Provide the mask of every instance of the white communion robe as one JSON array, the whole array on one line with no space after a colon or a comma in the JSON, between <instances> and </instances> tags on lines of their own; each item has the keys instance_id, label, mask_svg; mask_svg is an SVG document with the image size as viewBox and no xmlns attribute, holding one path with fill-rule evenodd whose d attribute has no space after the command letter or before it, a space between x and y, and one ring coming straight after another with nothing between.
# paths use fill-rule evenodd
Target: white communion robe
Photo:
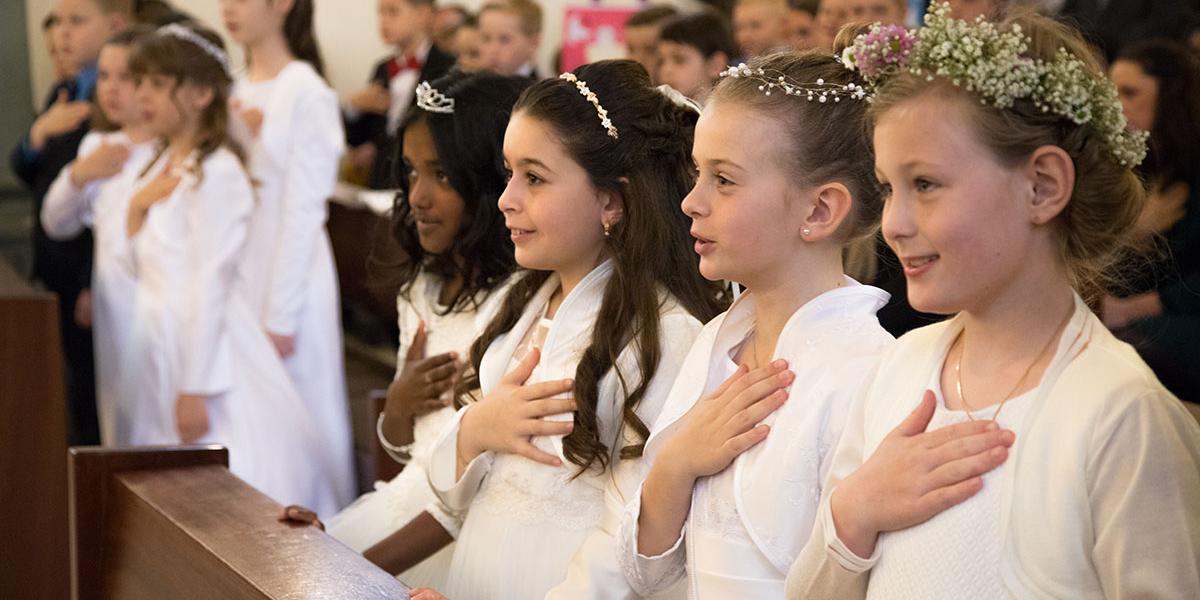
<instances>
[{"instance_id":1,"label":"white communion robe","mask_svg":"<svg viewBox=\"0 0 1200 600\"><path fill-rule=\"evenodd\" d=\"M330 243L325 227L328 200L335 186L339 160L344 148L344 136L336 94L307 62L296 60L288 64L271 80L252 82L243 75L236 79L231 96L241 110L258 109L262 112L261 128L254 136L240 119L234 116L232 131L247 151L250 174L255 182L258 201L254 207L241 269L248 286L248 304L268 332L295 337L295 351L284 363L321 433L323 446L330 455L322 473L337 492L333 501L310 507L322 515L331 515L355 498L356 488L352 441L345 375L337 277Z\"/></svg>"},{"instance_id":2,"label":"white communion robe","mask_svg":"<svg viewBox=\"0 0 1200 600\"><path fill-rule=\"evenodd\" d=\"M1004 467L984 484L997 487L992 493L970 498L958 506L993 502L998 514L1000 561L994 572L1005 594L1011 598L1064 599L1193 598L1200 586L1200 425L1161 384L1131 346L1116 339L1076 295L1075 309L1056 346L1052 361L1029 397L1015 399L1030 405L1018 411L1017 437ZM848 420L823 496L813 533L787 577L789 599L855 599L876 596L873 567L889 559L879 556L891 544L883 533L872 557L856 557L837 536L829 506L829 495L920 402L935 373L940 373L950 346L964 326L957 318L906 333L884 357L876 378ZM964 588L943 569L931 569L921 575L939 580L921 583L927 593L943 597L963 597ZM883 589L902 589L902 581L881 582ZM912 529L938 526L934 518Z\"/></svg>"},{"instance_id":3,"label":"white communion robe","mask_svg":"<svg viewBox=\"0 0 1200 600\"><path fill-rule=\"evenodd\" d=\"M94 253L91 283L93 340L96 371L97 408L102 445L128 444L128 433L117 430L117 403L123 401L118 393L124 354L129 346L129 337L132 327L134 295L136 284L126 231L128 206L137 177L154 157L156 145L154 140L133 144L125 133L119 131L108 133L92 131L83 137L76 160L89 156L104 144L125 146L129 153L121 171L112 177L76 187L71 180L72 163L63 168L46 194L40 216L41 224L52 239L72 239L89 226L93 229Z\"/></svg>"},{"instance_id":4,"label":"white communion robe","mask_svg":"<svg viewBox=\"0 0 1200 600\"><path fill-rule=\"evenodd\" d=\"M132 444L180 444L175 415L176 397L183 393L205 396L210 428L197 443L213 443L228 446L231 472L280 503L310 506L332 502L333 490L319 468L328 455L321 449L321 438L266 335L246 305L238 273L238 260L243 249L253 198L250 180L233 153L222 147L204 160L197 170L195 156L174 171L181 178L174 191L149 209L142 227L130 241L137 280L128 365L123 371L121 394L130 401L118 405L121 431L129 431ZM166 167L164 155L134 187L138 190Z\"/></svg>"},{"instance_id":5,"label":"white communion robe","mask_svg":"<svg viewBox=\"0 0 1200 600\"><path fill-rule=\"evenodd\" d=\"M457 428L469 405L458 412L435 446L430 468L430 480L440 499L452 510L467 512L452 560L445 596L462 600L525 598L615 599L635 597L616 561L616 534L623 508L649 469L644 458L620 460L619 448L637 441L635 434L622 426L623 392L614 369L601 378L597 408L599 435L610 449L611 465L603 474L593 469L576 477L577 467L564 459L561 467L549 467L518 456L487 452L473 459L460 480L455 480ZM527 383L573 378L579 361L590 342L604 288L612 274L611 262L604 262L583 279L563 301L550 324L543 318L548 301L560 284L553 275L527 305L517 325L490 345L481 364L480 381L484 395L512 368L518 348L536 326L547 323L540 361ZM685 354L702 325L672 298L664 297L660 311L661 361L636 411L643 423L654 423ZM616 365L631 387L640 379L634 344L621 351ZM533 438L536 447L563 458L561 436ZM548 420L570 420L571 414L552 416Z\"/></svg>"},{"instance_id":6,"label":"white communion robe","mask_svg":"<svg viewBox=\"0 0 1200 600\"><path fill-rule=\"evenodd\" d=\"M785 404L761 422L772 427L767 439L739 456L721 473L697 480L687 520L674 546L656 557L637 552L638 522L641 505L640 488L626 509L620 533L620 563L632 586L643 595L658 593L686 577L689 599L708 600L739 597L760 599L783 598L786 573L810 533L825 476L832 462L832 453L853 404L872 379L883 352L896 342L879 324L876 313L890 297L883 291L846 278L844 286L821 294L798 308L784 325L770 360L785 359L796 376ZM754 293L743 294L731 308L708 324L689 353L647 444L647 456L652 461L676 430L678 423L696 403L726 380L738 368L733 358L754 330Z\"/></svg>"}]
</instances>

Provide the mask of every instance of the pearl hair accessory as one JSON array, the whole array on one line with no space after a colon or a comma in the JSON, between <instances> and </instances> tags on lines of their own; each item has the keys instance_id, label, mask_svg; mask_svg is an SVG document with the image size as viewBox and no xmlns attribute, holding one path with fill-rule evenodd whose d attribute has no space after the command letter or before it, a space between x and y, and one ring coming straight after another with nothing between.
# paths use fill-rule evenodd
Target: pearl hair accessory
<instances>
[{"instance_id":1,"label":"pearl hair accessory","mask_svg":"<svg viewBox=\"0 0 1200 600\"><path fill-rule=\"evenodd\" d=\"M429 112L445 114L452 114L454 111L455 103L454 99L449 97L432 87L428 81L424 81L417 86L415 94L418 107Z\"/></svg>"},{"instance_id":2,"label":"pearl hair accessory","mask_svg":"<svg viewBox=\"0 0 1200 600\"><path fill-rule=\"evenodd\" d=\"M600 103L595 93L591 91L585 82L578 79L573 73L567 72L561 74L558 78L574 84L580 94L586 98L595 108L600 119L602 126L607 130L607 134L614 139L618 139L618 131L609 118L607 112Z\"/></svg>"},{"instance_id":3,"label":"pearl hair accessory","mask_svg":"<svg viewBox=\"0 0 1200 600\"><path fill-rule=\"evenodd\" d=\"M227 75L232 76L227 54L219 47L193 30L177 23L171 23L158 28L155 34L169 36L186 41L197 46L217 61Z\"/></svg>"},{"instance_id":4,"label":"pearl hair accessory","mask_svg":"<svg viewBox=\"0 0 1200 600\"><path fill-rule=\"evenodd\" d=\"M825 103L831 100L836 103L843 98L870 101L872 97L863 86L853 83L842 84L828 83L818 77L815 83L802 83L791 80L784 74L776 71L769 74L762 68L752 68L743 63L729 68L720 74L722 78L727 77L739 79L759 80L758 90L769 96L776 91L792 96L803 97L809 101L815 100L821 103Z\"/></svg>"}]
</instances>

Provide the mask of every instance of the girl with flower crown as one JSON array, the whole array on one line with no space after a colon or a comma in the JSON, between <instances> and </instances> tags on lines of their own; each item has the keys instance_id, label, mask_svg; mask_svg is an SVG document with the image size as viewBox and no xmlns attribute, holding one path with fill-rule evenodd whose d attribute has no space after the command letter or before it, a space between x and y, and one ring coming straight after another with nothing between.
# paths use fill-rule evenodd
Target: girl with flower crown
<instances>
[{"instance_id":1,"label":"girl with flower crown","mask_svg":"<svg viewBox=\"0 0 1200 600\"><path fill-rule=\"evenodd\" d=\"M171 24L137 42L129 67L137 83L136 98L148 132L163 143L134 186L125 222L137 281L129 346L122 380L118 422L132 444L218 443L228 447L230 471L281 503L323 505L334 500L333 487L322 477L325 455L318 432L306 411L295 410L300 400L271 344L247 305L238 272L254 201L252 186L234 143L229 139L226 100L231 81L227 57L216 34L198 28Z\"/></svg>"},{"instance_id":2,"label":"girl with flower crown","mask_svg":"<svg viewBox=\"0 0 1200 600\"><path fill-rule=\"evenodd\" d=\"M812 528L822 483L850 407L894 339L880 325L875 312L888 301L888 293L845 276L842 251L853 242L875 235L881 203L872 172L872 155L861 125L868 103L859 77L826 53L775 54L729 70L712 94L698 123L693 155L700 171L697 184L681 205L690 220L702 274L708 279L736 281L751 290L705 327L689 353L644 451L654 467L628 506L620 532L620 563L633 588L643 595L660 593L686 577L690 598L783 598L786 573Z\"/></svg>"},{"instance_id":3,"label":"girl with flower crown","mask_svg":"<svg viewBox=\"0 0 1200 600\"><path fill-rule=\"evenodd\" d=\"M328 516L353 500L356 487L349 411L343 364L343 351L337 279L331 246L325 228L327 202L335 186L339 160L344 148L344 135L336 94L324 80L322 62L313 29L314 0L222 0L222 18L231 38L246 48L247 66L235 81L231 94L232 132L247 151L249 171L256 184L256 197L241 268L250 304L301 394L302 404L295 409L310 412L322 435L321 447L329 456L318 467L336 494L330 501L310 507Z\"/></svg>"},{"instance_id":4,"label":"girl with flower crown","mask_svg":"<svg viewBox=\"0 0 1200 600\"><path fill-rule=\"evenodd\" d=\"M455 417L432 450L429 477L437 495L452 510L467 512L455 546L446 591L449 598L479 600L494 598L625 598L632 595L617 565L614 537L622 509L648 468L641 451L650 424L656 419L686 349L705 321L718 313L718 291L700 277L689 244L686 218L675 208L693 183L689 157L696 112L651 87L647 73L633 60L596 62L528 87L516 103L504 138L503 155L512 177L498 203L514 243L516 262L528 270L517 275L498 312L472 346L467 376L459 388L481 390ZM435 597L427 588L413 597Z\"/></svg>"},{"instance_id":5,"label":"girl with flower crown","mask_svg":"<svg viewBox=\"0 0 1200 600\"><path fill-rule=\"evenodd\" d=\"M859 43L847 58L879 86L871 111L877 174L885 190L883 234L903 264L913 307L955 317L904 335L885 355L874 381L846 425L811 538L789 573L788 596L794 598L1194 598L1200 578L1200 427L1129 346L1112 336L1084 302L1138 216L1145 192L1132 167L1144 156L1144 136L1127 130L1115 91L1076 32L1037 15L1016 15L998 25L951 20L943 5L934 8L903 59L891 66Z\"/></svg>"}]
</instances>

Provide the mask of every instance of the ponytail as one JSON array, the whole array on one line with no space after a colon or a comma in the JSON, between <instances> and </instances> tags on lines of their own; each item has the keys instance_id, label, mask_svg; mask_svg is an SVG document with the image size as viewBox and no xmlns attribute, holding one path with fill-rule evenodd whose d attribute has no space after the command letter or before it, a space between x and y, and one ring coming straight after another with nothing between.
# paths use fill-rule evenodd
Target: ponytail
<instances>
[{"instance_id":1,"label":"ponytail","mask_svg":"<svg viewBox=\"0 0 1200 600\"><path fill-rule=\"evenodd\" d=\"M324 67L313 26L314 8L314 0L294 0L294 4L285 19L283 30L284 36L290 52L297 58L309 63L321 76L325 76Z\"/></svg>"}]
</instances>

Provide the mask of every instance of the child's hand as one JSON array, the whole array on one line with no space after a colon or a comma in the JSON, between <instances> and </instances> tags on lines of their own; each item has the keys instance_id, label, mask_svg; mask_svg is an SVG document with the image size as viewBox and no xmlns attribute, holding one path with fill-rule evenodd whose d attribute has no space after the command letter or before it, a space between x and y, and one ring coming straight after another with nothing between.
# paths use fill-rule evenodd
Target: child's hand
<instances>
[{"instance_id":1,"label":"child's hand","mask_svg":"<svg viewBox=\"0 0 1200 600\"><path fill-rule=\"evenodd\" d=\"M461 366L454 352L445 353L426 358L425 351L427 336L423 320L415 333L400 374L388 387L386 410L393 417L404 415L421 416L442 408L449 404L440 397L453 386Z\"/></svg>"},{"instance_id":2,"label":"child's hand","mask_svg":"<svg viewBox=\"0 0 1200 600\"><path fill-rule=\"evenodd\" d=\"M106 179L120 173L129 156L129 150L125 145L117 144L110 144L106 142L87 156L76 160L71 167L70 176L72 184L78 188L92 181Z\"/></svg>"},{"instance_id":3,"label":"child's hand","mask_svg":"<svg viewBox=\"0 0 1200 600\"><path fill-rule=\"evenodd\" d=\"M410 600L448 600L447 598L431 588L415 588L410 591Z\"/></svg>"},{"instance_id":4,"label":"child's hand","mask_svg":"<svg viewBox=\"0 0 1200 600\"><path fill-rule=\"evenodd\" d=\"M831 496L831 508L838 537L856 554L864 558L873 554L879 533L900 530L917 525L973 496L982 488L982 475L1004 463L1015 438L1013 432L1001 429L992 421L969 421L925 432L937 406L934 394L927 390L920 405L884 439L862 466L838 485Z\"/></svg>"},{"instance_id":5,"label":"child's hand","mask_svg":"<svg viewBox=\"0 0 1200 600\"><path fill-rule=\"evenodd\" d=\"M138 191L131 200L131 205L143 211L147 210L155 204L169 197L180 181L180 177L165 170Z\"/></svg>"},{"instance_id":6,"label":"child's hand","mask_svg":"<svg viewBox=\"0 0 1200 600\"><path fill-rule=\"evenodd\" d=\"M698 401L680 421L678 429L666 442L659 459L675 466L688 478L695 479L716 474L730 465L735 458L764 439L770 427L758 424L785 403L787 390L796 377L787 367L786 361L778 360L765 367L749 372L743 365L713 392Z\"/></svg>"},{"instance_id":7,"label":"child's hand","mask_svg":"<svg viewBox=\"0 0 1200 600\"><path fill-rule=\"evenodd\" d=\"M237 111L239 116L246 125L252 136L256 138L260 135L264 117L262 111L257 108L249 108Z\"/></svg>"},{"instance_id":8,"label":"child's hand","mask_svg":"<svg viewBox=\"0 0 1200 600\"><path fill-rule=\"evenodd\" d=\"M77 325L86 329L90 329L92 325L92 318L93 310L91 288L86 288L81 291L76 300L74 310L74 319Z\"/></svg>"},{"instance_id":9,"label":"child's hand","mask_svg":"<svg viewBox=\"0 0 1200 600\"><path fill-rule=\"evenodd\" d=\"M198 439L209 431L209 419L206 404L206 396L190 394L178 394L176 402L176 427L183 443L189 443Z\"/></svg>"},{"instance_id":10,"label":"child's hand","mask_svg":"<svg viewBox=\"0 0 1200 600\"><path fill-rule=\"evenodd\" d=\"M295 336L282 335L267 331L267 334L273 346L280 357L285 359L291 356L295 351Z\"/></svg>"},{"instance_id":11,"label":"child's hand","mask_svg":"<svg viewBox=\"0 0 1200 600\"><path fill-rule=\"evenodd\" d=\"M378 85L371 84L351 95L348 101L351 107L359 111L363 112L379 114L387 114L391 105L391 97L389 91Z\"/></svg>"},{"instance_id":12,"label":"child's hand","mask_svg":"<svg viewBox=\"0 0 1200 600\"><path fill-rule=\"evenodd\" d=\"M377 154L377 149L374 143L368 142L352 148L349 153L349 159L352 165L356 168L363 171L369 171L373 165Z\"/></svg>"},{"instance_id":13,"label":"child's hand","mask_svg":"<svg viewBox=\"0 0 1200 600\"><path fill-rule=\"evenodd\" d=\"M56 101L49 109L36 119L30 130L30 145L35 150L42 149L48 139L70 132L80 126L91 114L91 103L84 101L70 101L66 90L60 90Z\"/></svg>"},{"instance_id":14,"label":"child's hand","mask_svg":"<svg viewBox=\"0 0 1200 600\"><path fill-rule=\"evenodd\" d=\"M574 422L545 421L543 417L572 412L576 407L574 399L549 399L572 390L572 380L560 380L529 385L525 385L540 357L540 351L534 348L513 371L505 375L489 394L465 412L461 420L457 443L460 473L473 458L488 450L519 455L542 464L560 466L560 459L537 448L529 439L534 436L568 435L573 429Z\"/></svg>"},{"instance_id":15,"label":"child's hand","mask_svg":"<svg viewBox=\"0 0 1200 600\"><path fill-rule=\"evenodd\" d=\"M283 513L278 520L284 522L311 525L323 531L325 530L325 526L319 519L315 512L299 505L290 505L285 507Z\"/></svg>"}]
</instances>

